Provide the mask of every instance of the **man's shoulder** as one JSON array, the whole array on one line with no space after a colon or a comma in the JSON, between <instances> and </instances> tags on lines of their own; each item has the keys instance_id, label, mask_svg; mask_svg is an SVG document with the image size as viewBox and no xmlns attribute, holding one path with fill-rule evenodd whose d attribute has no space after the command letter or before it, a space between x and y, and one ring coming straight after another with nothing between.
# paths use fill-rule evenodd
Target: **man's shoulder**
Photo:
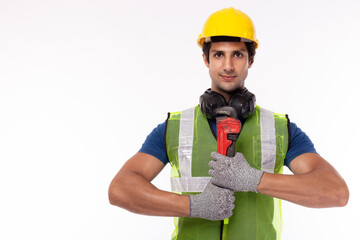
<instances>
[{"instance_id":1,"label":"man's shoulder","mask_svg":"<svg viewBox=\"0 0 360 240\"><path fill-rule=\"evenodd\" d=\"M168 162L168 161L166 153L164 136L165 136L166 125L166 121L157 125L147 137L140 150L138 151L141 152L146 153L151 155L157 158L165 164Z\"/></svg>"}]
</instances>

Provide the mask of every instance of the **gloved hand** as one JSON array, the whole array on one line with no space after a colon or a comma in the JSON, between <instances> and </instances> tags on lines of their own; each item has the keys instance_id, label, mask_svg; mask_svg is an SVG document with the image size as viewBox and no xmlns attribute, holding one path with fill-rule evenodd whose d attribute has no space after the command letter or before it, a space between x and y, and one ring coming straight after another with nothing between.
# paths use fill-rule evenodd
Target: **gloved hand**
<instances>
[{"instance_id":1,"label":"gloved hand","mask_svg":"<svg viewBox=\"0 0 360 240\"><path fill-rule=\"evenodd\" d=\"M203 192L197 195L190 195L190 213L189 217L196 218L201 218L211 220L222 220L228 218L233 215L232 211L234 207L235 198L233 195L233 191L219 187L214 185L209 182L205 188Z\"/></svg>"},{"instance_id":2,"label":"gloved hand","mask_svg":"<svg viewBox=\"0 0 360 240\"><path fill-rule=\"evenodd\" d=\"M259 183L264 172L253 168L249 165L242 153L236 153L234 157L228 157L223 155L216 152L211 153L212 162L211 160L209 163L210 168L209 173L212 177L210 181L215 185L229 189L235 191L245 192L249 191L253 192L257 192L257 187Z\"/></svg>"}]
</instances>

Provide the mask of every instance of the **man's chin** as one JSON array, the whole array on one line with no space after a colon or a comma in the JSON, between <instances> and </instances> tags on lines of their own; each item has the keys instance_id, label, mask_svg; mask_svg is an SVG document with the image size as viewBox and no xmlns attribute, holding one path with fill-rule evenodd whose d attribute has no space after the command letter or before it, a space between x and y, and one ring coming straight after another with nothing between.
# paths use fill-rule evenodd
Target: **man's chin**
<instances>
[{"instance_id":1,"label":"man's chin","mask_svg":"<svg viewBox=\"0 0 360 240\"><path fill-rule=\"evenodd\" d=\"M242 89L244 88L240 86L235 87L231 86L232 87L228 86L225 86L227 87L219 87L217 88L219 92L221 92L232 95L233 93L237 92Z\"/></svg>"}]
</instances>

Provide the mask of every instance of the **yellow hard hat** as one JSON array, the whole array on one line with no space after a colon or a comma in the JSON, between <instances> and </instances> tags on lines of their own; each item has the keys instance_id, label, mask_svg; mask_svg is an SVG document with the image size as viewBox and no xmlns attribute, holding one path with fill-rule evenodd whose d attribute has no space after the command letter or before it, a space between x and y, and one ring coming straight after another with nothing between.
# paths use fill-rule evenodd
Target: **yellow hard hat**
<instances>
[{"instance_id":1,"label":"yellow hard hat","mask_svg":"<svg viewBox=\"0 0 360 240\"><path fill-rule=\"evenodd\" d=\"M255 45L255 48L257 48L259 43L257 39L254 25L251 19L247 15L240 11L231 7L226 9L221 10L214 13L208 18L204 25L203 29L201 33L197 39L197 44L202 48L203 43L210 41L210 37L219 36L224 36L237 37L241 38L241 41L253 41Z\"/></svg>"}]
</instances>

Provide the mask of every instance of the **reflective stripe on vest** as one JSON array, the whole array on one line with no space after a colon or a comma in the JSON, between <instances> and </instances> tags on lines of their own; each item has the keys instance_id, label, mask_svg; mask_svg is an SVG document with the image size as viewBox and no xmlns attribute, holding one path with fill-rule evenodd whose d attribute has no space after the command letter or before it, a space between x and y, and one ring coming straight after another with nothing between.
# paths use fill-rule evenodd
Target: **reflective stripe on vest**
<instances>
[{"instance_id":1,"label":"reflective stripe on vest","mask_svg":"<svg viewBox=\"0 0 360 240\"><path fill-rule=\"evenodd\" d=\"M271 111L261 108L260 111L260 123L261 141L262 163L261 167L263 171L271 173L274 173L274 168L276 160L276 145L275 122L274 115Z\"/></svg>"},{"instance_id":2,"label":"reflective stripe on vest","mask_svg":"<svg viewBox=\"0 0 360 240\"><path fill-rule=\"evenodd\" d=\"M178 155L179 161L179 170L182 177L171 177L171 185L172 191L179 192L202 192L206 185L209 181L210 177L191 177L192 155L193 140L194 124L194 108L190 108L182 112L180 120L179 141Z\"/></svg>"},{"instance_id":3,"label":"reflective stripe on vest","mask_svg":"<svg viewBox=\"0 0 360 240\"><path fill-rule=\"evenodd\" d=\"M179 142L178 154L179 162L179 170L182 177L171 177L171 187L173 192L202 192L209 181L211 177L191 177L192 156L194 123L194 108L191 108L184 111L182 111L180 119ZM273 173L276 160L276 145L275 122L274 115L271 111L261 108L260 113L261 148L262 160L261 169L266 172Z\"/></svg>"}]
</instances>

